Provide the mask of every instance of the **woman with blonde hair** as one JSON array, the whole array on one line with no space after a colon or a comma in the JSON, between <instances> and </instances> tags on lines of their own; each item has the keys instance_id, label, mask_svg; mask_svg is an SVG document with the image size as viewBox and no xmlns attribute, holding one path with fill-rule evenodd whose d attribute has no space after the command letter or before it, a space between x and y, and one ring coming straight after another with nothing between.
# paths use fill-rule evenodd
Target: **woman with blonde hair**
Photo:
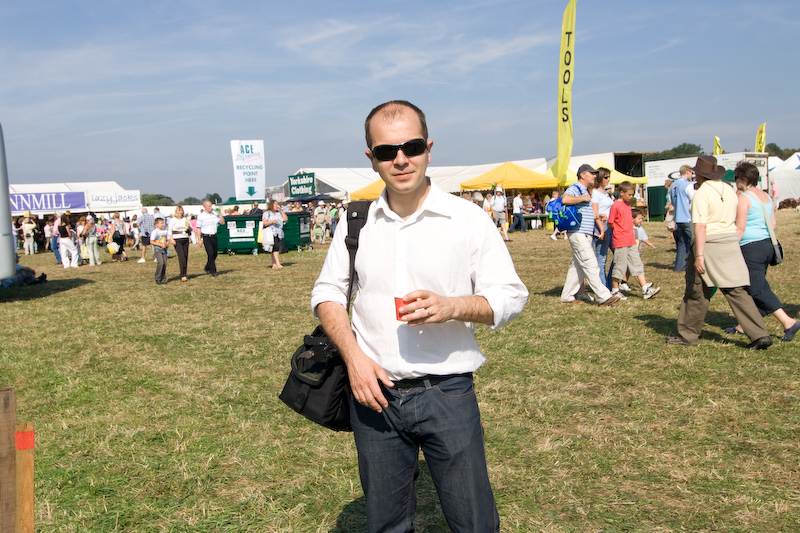
<instances>
[{"instance_id":1,"label":"woman with blonde hair","mask_svg":"<svg viewBox=\"0 0 800 533\"><path fill-rule=\"evenodd\" d=\"M176 251L179 261L181 281L184 282L188 281L187 274L187 268L191 227L188 220L185 216L184 210L182 206L178 206L175 211L174 216L170 219L168 227L169 239L169 243L173 245Z\"/></svg>"},{"instance_id":2,"label":"woman with blonde hair","mask_svg":"<svg viewBox=\"0 0 800 533\"><path fill-rule=\"evenodd\" d=\"M271 268L276 269L284 268L280 262L280 253L287 250L284 241L284 237L283 224L288 220L288 216L281 210L279 203L275 200L271 199L268 204L267 212L263 215L263 225L265 232L268 228L273 233L274 241L272 252L272 264Z\"/></svg>"}]
</instances>

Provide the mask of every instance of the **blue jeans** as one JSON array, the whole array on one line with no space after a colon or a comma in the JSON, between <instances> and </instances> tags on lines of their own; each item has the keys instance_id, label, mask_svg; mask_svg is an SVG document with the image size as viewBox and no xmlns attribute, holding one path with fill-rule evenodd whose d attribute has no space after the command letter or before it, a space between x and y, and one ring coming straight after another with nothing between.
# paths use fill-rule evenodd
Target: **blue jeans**
<instances>
[{"instance_id":1,"label":"blue jeans","mask_svg":"<svg viewBox=\"0 0 800 533\"><path fill-rule=\"evenodd\" d=\"M53 252L57 263L61 263L61 257L59 249L59 239L58 235L52 235L51 238L51 249ZM55 232L58 230L54 227L53 230Z\"/></svg>"},{"instance_id":2,"label":"blue jeans","mask_svg":"<svg viewBox=\"0 0 800 533\"><path fill-rule=\"evenodd\" d=\"M609 289L611 288L610 275L610 268L607 275L606 267L607 259L612 236L612 231L606 228L603 240L595 237L593 242L595 249L601 280Z\"/></svg>"},{"instance_id":3,"label":"blue jeans","mask_svg":"<svg viewBox=\"0 0 800 533\"><path fill-rule=\"evenodd\" d=\"M522 232L526 232L527 230L526 224L525 222L524 215L520 213L513 213L513 222L510 228L509 227L509 232L513 232L518 225Z\"/></svg>"},{"instance_id":4,"label":"blue jeans","mask_svg":"<svg viewBox=\"0 0 800 533\"><path fill-rule=\"evenodd\" d=\"M673 233L676 243L676 250L675 271L686 271L686 261L688 252L691 246L692 238L692 223L677 223Z\"/></svg>"},{"instance_id":5,"label":"blue jeans","mask_svg":"<svg viewBox=\"0 0 800 533\"><path fill-rule=\"evenodd\" d=\"M351 397L351 419L358 456L360 477L366 500L368 533L404 533L414 531L413 521L416 505L414 481L418 472L418 454L422 450L436 488L447 523L453 532L499 532L499 519L486 467L482 426L471 375L449 376L441 381L410 387L397 385L393 388L381 387L390 405L381 414L359 404Z\"/></svg>"}]
</instances>

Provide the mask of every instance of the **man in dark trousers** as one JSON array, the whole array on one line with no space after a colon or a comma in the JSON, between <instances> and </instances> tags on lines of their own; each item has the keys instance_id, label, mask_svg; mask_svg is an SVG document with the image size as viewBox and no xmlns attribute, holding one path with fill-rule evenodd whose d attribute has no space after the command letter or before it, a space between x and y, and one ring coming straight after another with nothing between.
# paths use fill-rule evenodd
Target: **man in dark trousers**
<instances>
[{"instance_id":1,"label":"man in dark trousers","mask_svg":"<svg viewBox=\"0 0 800 533\"><path fill-rule=\"evenodd\" d=\"M367 157L386 185L383 195L371 205L360 238L355 264L357 287L351 323L345 310L349 262L344 230L336 233L312 294L312 308L339 349L346 364L352 390L351 417L367 511L368 532L412 532L416 500L413 486L421 448L435 483L446 520L452 532L499 532L499 519L487 471L482 427L471 375L486 361L473 337L476 322L497 329L518 315L526 303L528 291L517 275L507 249L491 220L476 205L440 190L426 175L433 140L429 140L424 113L406 101L392 101L375 108L366 119Z\"/></svg>"}]
</instances>

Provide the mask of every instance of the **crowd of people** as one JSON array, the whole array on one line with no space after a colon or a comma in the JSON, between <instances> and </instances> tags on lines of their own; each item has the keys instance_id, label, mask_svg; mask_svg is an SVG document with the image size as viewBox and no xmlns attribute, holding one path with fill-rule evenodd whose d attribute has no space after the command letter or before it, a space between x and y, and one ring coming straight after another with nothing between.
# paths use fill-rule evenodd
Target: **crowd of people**
<instances>
[{"instance_id":1,"label":"crowd of people","mask_svg":"<svg viewBox=\"0 0 800 533\"><path fill-rule=\"evenodd\" d=\"M721 168L713 157L702 156L695 167L681 166L679 179L669 183L665 221L676 246L674 270L686 272L686 290L678 322L678 335L666 338L669 344L695 344L698 340L712 290L718 288L728 300L737 322L726 332L747 335L756 350L773 344L764 326L763 317L772 314L784 327L783 341L791 341L800 329L800 322L788 315L766 280L766 271L773 259L774 198L758 188L759 174L752 164L742 163L735 169L735 188L721 181ZM156 207L152 215L147 208L127 219L115 212L109 216L64 212L41 220L27 214L13 222L16 235L26 255L49 250L63 268L101 265L100 249L105 247L114 261L128 261L126 248L140 251L139 263L146 263L147 249L152 248L156 283L166 284L166 259L172 246L178 258L180 282L188 281L189 244L196 243L207 252L204 272L216 278L217 230L227 217L240 215L238 205L222 213L206 200L199 216L187 216L182 206L165 218ZM581 165L577 180L561 195L563 204L576 206L583 216L580 225L565 232L573 254L561 295L563 304L578 301L608 305L629 298L631 277L639 283L642 298L649 299L661 290L646 279L641 253L643 245L654 248L642 226L645 213L631 206L637 188L627 181L618 185L615 197L609 169ZM279 255L287 251L283 229L289 213L307 212L310 217L312 242L323 244L331 240L348 203L320 200L314 204L288 203L284 205L270 199L263 211L257 202L242 214L261 218L262 248L272 256L272 269L283 269ZM558 190L540 200L536 191L514 191L510 209L506 193L500 185L492 190L471 195L469 199L481 207L507 242L509 233L526 231L540 220L526 220L525 215L542 214L548 202L560 196ZM21 279L27 279L29 272L22 270ZM556 228L550 238L556 239L559 232Z\"/></svg>"}]
</instances>

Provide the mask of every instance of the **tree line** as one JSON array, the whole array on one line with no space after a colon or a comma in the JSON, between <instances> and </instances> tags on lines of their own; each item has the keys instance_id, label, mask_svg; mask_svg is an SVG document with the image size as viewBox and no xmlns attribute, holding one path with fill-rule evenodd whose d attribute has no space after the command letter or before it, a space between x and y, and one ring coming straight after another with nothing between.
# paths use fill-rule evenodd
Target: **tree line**
<instances>
[{"instance_id":1,"label":"tree line","mask_svg":"<svg viewBox=\"0 0 800 533\"><path fill-rule=\"evenodd\" d=\"M188 197L177 203L170 197L162 194L141 194L141 204L147 206L154 206L195 205L200 204L206 200L208 200L215 204L221 203L222 199L220 195L216 193L208 193L201 199L192 196Z\"/></svg>"},{"instance_id":2,"label":"tree line","mask_svg":"<svg viewBox=\"0 0 800 533\"><path fill-rule=\"evenodd\" d=\"M702 155L707 155L703 150L701 145L687 143L683 143L671 149L660 152L647 153L643 157L644 162L670 159L674 159L690 157L696 157ZM767 143L766 150L769 155L780 157L783 161L800 150L795 148L790 148L782 149L775 143ZM745 148L742 152L751 152L751 149ZM727 153L723 149L723 153Z\"/></svg>"}]
</instances>

